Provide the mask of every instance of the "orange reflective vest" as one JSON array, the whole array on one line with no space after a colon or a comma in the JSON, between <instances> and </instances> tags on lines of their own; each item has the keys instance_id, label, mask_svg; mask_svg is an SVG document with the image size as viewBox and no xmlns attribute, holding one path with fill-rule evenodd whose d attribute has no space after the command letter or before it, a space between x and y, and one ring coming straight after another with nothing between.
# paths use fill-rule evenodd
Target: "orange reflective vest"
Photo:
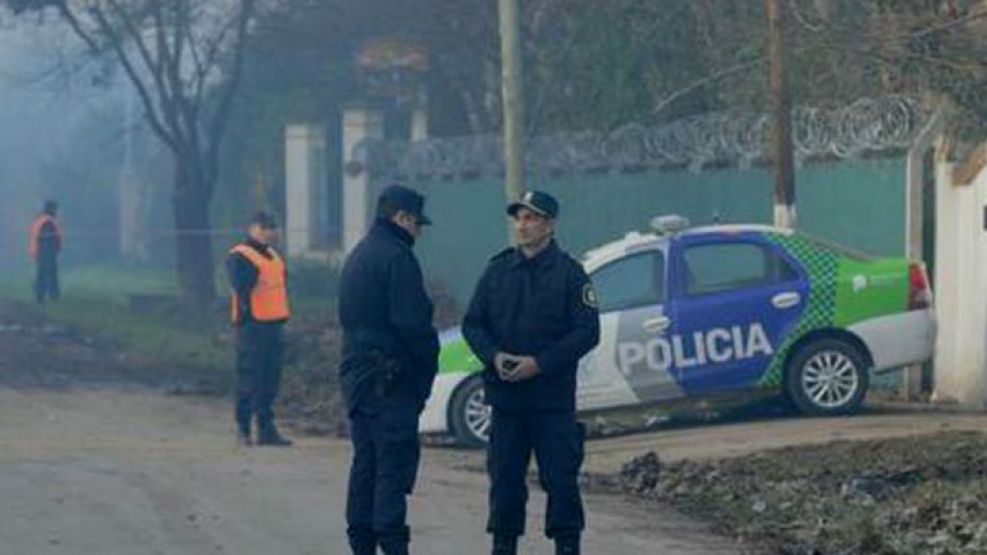
<instances>
[{"instance_id":1,"label":"orange reflective vest","mask_svg":"<svg viewBox=\"0 0 987 555\"><path fill-rule=\"evenodd\" d=\"M33 259L37 259L40 251L40 243L42 230L46 224L51 223L55 230L56 237L61 241L62 235L62 229L57 219L49 214L41 214L31 225L29 231L29 243L28 248L29 254Z\"/></svg>"},{"instance_id":2,"label":"orange reflective vest","mask_svg":"<svg viewBox=\"0 0 987 555\"><path fill-rule=\"evenodd\" d=\"M253 319L260 322L274 322L287 320L290 316L286 283L286 267L284 262L273 248L269 249L270 259L264 256L249 246L242 244L233 248L230 252L241 255L253 264L258 269L258 278L250 297L250 309ZM231 294L231 319L235 324L240 322L239 299L237 294L234 290Z\"/></svg>"}]
</instances>

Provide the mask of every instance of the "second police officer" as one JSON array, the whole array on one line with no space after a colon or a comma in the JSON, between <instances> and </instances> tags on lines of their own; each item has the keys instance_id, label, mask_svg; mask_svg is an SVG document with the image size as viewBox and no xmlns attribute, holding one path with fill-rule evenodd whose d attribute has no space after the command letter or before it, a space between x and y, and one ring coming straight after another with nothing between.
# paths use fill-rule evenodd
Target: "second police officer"
<instances>
[{"instance_id":1,"label":"second police officer","mask_svg":"<svg viewBox=\"0 0 987 555\"><path fill-rule=\"evenodd\" d=\"M378 198L377 218L367 235L350 254L342 271L339 301L339 313L344 332L343 360L340 371L340 381L348 407L354 451L347 500L348 535L354 555L374 555L378 544L386 555L407 555L410 536L406 522L407 496L411 493L419 464L418 419L428 397L436 374L439 348L437 333L432 323L433 306L424 288L422 272L412 249L416 239L430 220L423 214L424 198L412 189L391 185Z\"/></svg>"},{"instance_id":2,"label":"second police officer","mask_svg":"<svg viewBox=\"0 0 987 555\"><path fill-rule=\"evenodd\" d=\"M585 521L577 477L583 460L584 427L574 419L578 361L599 342L599 319L594 290L581 265L558 247L553 234L559 211L558 202L546 192L530 191L508 208L517 245L494 256L479 281L463 324L463 336L483 363L487 399L493 408L487 466L491 483L488 532L492 534L494 555L515 555L519 536L525 533L526 478L532 452L536 458L541 483L548 495L545 534L555 541L557 555L578 555Z\"/></svg>"}]
</instances>

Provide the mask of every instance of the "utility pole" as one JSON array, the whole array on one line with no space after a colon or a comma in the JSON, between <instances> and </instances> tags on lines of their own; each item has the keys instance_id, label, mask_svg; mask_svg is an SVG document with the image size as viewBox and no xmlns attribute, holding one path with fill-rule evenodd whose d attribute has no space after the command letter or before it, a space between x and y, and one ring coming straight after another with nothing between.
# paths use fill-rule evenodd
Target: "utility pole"
<instances>
[{"instance_id":1,"label":"utility pole","mask_svg":"<svg viewBox=\"0 0 987 555\"><path fill-rule=\"evenodd\" d=\"M134 165L134 149L137 132L136 125L136 93L128 86L123 89L125 96L123 135L123 159L117 179L119 206L119 252L127 261L144 260L143 241L144 237L142 223L145 219L142 212L145 200L144 185L138 181Z\"/></svg>"},{"instance_id":2,"label":"utility pole","mask_svg":"<svg viewBox=\"0 0 987 555\"><path fill-rule=\"evenodd\" d=\"M524 187L524 103L522 73L522 60L518 0L499 0L499 19L501 42L504 159L506 168L505 179L505 195L510 203L522 195ZM511 234L508 228L509 239Z\"/></svg>"},{"instance_id":3,"label":"utility pole","mask_svg":"<svg viewBox=\"0 0 987 555\"><path fill-rule=\"evenodd\" d=\"M784 15L781 0L764 0L769 26L770 90L772 107L774 118L773 146L772 150L774 163L774 221L776 226L790 229L795 228L797 219L792 134L790 93L786 69L785 28Z\"/></svg>"}]
</instances>

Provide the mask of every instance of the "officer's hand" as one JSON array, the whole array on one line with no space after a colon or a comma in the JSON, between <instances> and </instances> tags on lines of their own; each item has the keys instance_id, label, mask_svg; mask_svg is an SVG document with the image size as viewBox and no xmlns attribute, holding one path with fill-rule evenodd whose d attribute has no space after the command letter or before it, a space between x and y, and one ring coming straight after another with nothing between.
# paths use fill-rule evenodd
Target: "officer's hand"
<instances>
[{"instance_id":1,"label":"officer's hand","mask_svg":"<svg viewBox=\"0 0 987 555\"><path fill-rule=\"evenodd\" d=\"M512 377L518 366L520 365L521 357L500 351L495 357L494 363L495 369L502 380L512 381Z\"/></svg>"},{"instance_id":2,"label":"officer's hand","mask_svg":"<svg viewBox=\"0 0 987 555\"><path fill-rule=\"evenodd\" d=\"M541 372L537 362L534 357L527 356L525 357L518 357L519 364L506 379L507 381L518 382L525 381L533 378Z\"/></svg>"}]
</instances>

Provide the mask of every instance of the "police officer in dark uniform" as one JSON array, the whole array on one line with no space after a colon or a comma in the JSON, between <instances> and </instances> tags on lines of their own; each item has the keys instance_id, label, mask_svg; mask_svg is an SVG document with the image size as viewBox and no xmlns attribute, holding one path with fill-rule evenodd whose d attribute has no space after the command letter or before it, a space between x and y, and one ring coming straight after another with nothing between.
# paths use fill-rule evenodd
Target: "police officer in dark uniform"
<instances>
[{"instance_id":1,"label":"police officer in dark uniform","mask_svg":"<svg viewBox=\"0 0 987 555\"><path fill-rule=\"evenodd\" d=\"M292 442L280 434L274 422L273 405L281 386L282 326L290 317L286 281L287 277L285 263L273 247L277 237L277 223L271 215L259 211L252 218L246 239L231 249L226 261L231 290L231 319L236 328L236 372L237 378L235 412L238 442L242 445L290 446ZM251 421L254 416L257 424L256 443L251 434Z\"/></svg>"},{"instance_id":2,"label":"police officer in dark uniform","mask_svg":"<svg viewBox=\"0 0 987 555\"><path fill-rule=\"evenodd\" d=\"M412 249L424 226L432 223L423 213L424 197L413 190L400 186L390 186L378 198L376 222L348 257L342 272L339 299L339 314L344 332L343 360L340 370L340 380L349 413L353 454L347 503L348 538L355 555L374 555L378 544L386 555L408 554L410 531L406 524L407 496L412 492L419 462L418 418L430 393L437 370L439 343L433 323L433 305L425 290L421 269Z\"/></svg>"},{"instance_id":3,"label":"police officer in dark uniform","mask_svg":"<svg viewBox=\"0 0 987 555\"><path fill-rule=\"evenodd\" d=\"M575 393L578 361L599 342L599 322L594 291L581 265L561 250L554 240L554 229L559 203L546 192L531 191L508 207L518 245L493 257L478 283L463 324L463 333L471 348L483 362L487 399L493 408L487 469L491 480L488 531L494 536L493 551L494 555L515 555L518 537L525 532L526 477L532 451L537 459L540 481L548 496L545 533L555 541L557 554L578 555L584 516L577 478L583 459L584 427L575 420Z\"/></svg>"}]
</instances>

